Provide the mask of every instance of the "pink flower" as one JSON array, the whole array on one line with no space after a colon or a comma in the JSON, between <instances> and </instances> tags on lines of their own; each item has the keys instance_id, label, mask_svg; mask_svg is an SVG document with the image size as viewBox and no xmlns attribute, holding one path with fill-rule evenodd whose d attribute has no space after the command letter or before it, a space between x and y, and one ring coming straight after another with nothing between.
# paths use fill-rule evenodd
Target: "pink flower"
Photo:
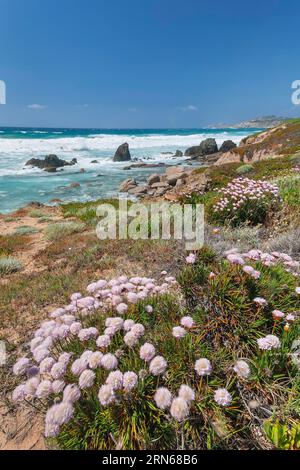
<instances>
[{"instance_id":1,"label":"pink flower","mask_svg":"<svg viewBox=\"0 0 300 470\"><path fill-rule=\"evenodd\" d=\"M94 372L90 370L87 370L83 371L79 378L79 387L82 389L86 389L92 387L96 376Z\"/></svg>"},{"instance_id":2,"label":"pink flower","mask_svg":"<svg viewBox=\"0 0 300 470\"><path fill-rule=\"evenodd\" d=\"M140 358L145 361L148 362L152 360L155 355L155 349L153 345L149 343L145 343L140 349Z\"/></svg>"},{"instance_id":3,"label":"pink flower","mask_svg":"<svg viewBox=\"0 0 300 470\"><path fill-rule=\"evenodd\" d=\"M185 261L186 259L186 263L190 264L194 264L196 261L196 255L194 253L190 253L186 258Z\"/></svg>"},{"instance_id":4,"label":"pink flower","mask_svg":"<svg viewBox=\"0 0 300 470\"><path fill-rule=\"evenodd\" d=\"M121 315L123 315L128 310L128 306L124 303L119 303L116 307L117 312Z\"/></svg>"},{"instance_id":5,"label":"pink flower","mask_svg":"<svg viewBox=\"0 0 300 470\"><path fill-rule=\"evenodd\" d=\"M253 299L254 302L261 306L263 306L263 307L268 305L268 303L264 298L260 297L257 297Z\"/></svg>"},{"instance_id":6,"label":"pink flower","mask_svg":"<svg viewBox=\"0 0 300 470\"><path fill-rule=\"evenodd\" d=\"M268 335L265 337L257 339L257 341L259 349L264 350L268 350L277 349L279 348L281 344L279 338L274 335Z\"/></svg>"},{"instance_id":7,"label":"pink flower","mask_svg":"<svg viewBox=\"0 0 300 470\"><path fill-rule=\"evenodd\" d=\"M105 384L100 387L98 395L99 400L102 406L106 406L113 403L115 400L115 396L113 388L109 384Z\"/></svg>"},{"instance_id":8,"label":"pink flower","mask_svg":"<svg viewBox=\"0 0 300 470\"><path fill-rule=\"evenodd\" d=\"M216 390L214 395L214 399L216 402L218 404L222 406L229 406L232 401L232 398L229 392L224 388L220 388Z\"/></svg>"},{"instance_id":9,"label":"pink flower","mask_svg":"<svg viewBox=\"0 0 300 470\"><path fill-rule=\"evenodd\" d=\"M118 365L118 361L116 357L113 354L109 353L102 356L101 363L102 367L107 370L111 370L116 369Z\"/></svg>"},{"instance_id":10,"label":"pink flower","mask_svg":"<svg viewBox=\"0 0 300 470\"><path fill-rule=\"evenodd\" d=\"M163 387L157 389L155 394L154 396L154 400L158 408L164 410L170 407L172 399L172 396L170 392L167 388Z\"/></svg>"},{"instance_id":11,"label":"pink flower","mask_svg":"<svg viewBox=\"0 0 300 470\"><path fill-rule=\"evenodd\" d=\"M193 327L194 326L194 322L193 318L189 316L186 316L181 318L180 322L183 327L188 328L188 329Z\"/></svg>"},{"instance_id":12,"label":"pink flower","mask_svg":"<svg viewBox=\"0 0 300 470\"><path fill-rule=\"evenodd\" d=\"M171 416L180 422L184 420L189 414L189 407L187 402L183 398L179 397L173 399L171 406L170 411Z\"/></svg>"},{"instance_id":13,"label":"pink flower","mask_svg":"<svg viewBox=\"0 0 300 470\"><path fill-rule=\"evenodd\" d=\"M204 358L201 358L196 361L195 366L194 368L198 375L203 376L210 375L212 371L212 367L210 362L208 359Z\"/></svg>"},{"instance_id":14,"label":"pink flower","mask_svg":"<svg viewBox=\"0 0 300 470\"><path fill-rule=\"evenodd\" d=\"M138 380L138 377L136 373L130 371L123 373L123 387L126 392L128 392L135 388L137 384Z\"/></svg>"},{"instance_id":15,"label":"pink flower","mask_svg":"<svg viewBox=\"0 0 300 470\"><path fill-rule=\"evenodd\" d=\"M123 374L119 370L115 370L117 371L110 372L107 378L106 383L106 384L110 385L113 389L114 390L118 390L122 389L123 385Z\"/></svg>"},{"instance_id":16,"label":"pink flower","mask_svg":"<svg viewBox=\"0 0 300 470\"><path fill-rule=\"evenodd\" d=\"M162 375L165 373L167 367L167 363L165 359L161 356L157 356L153 358L149 366L149 369L151 373L155 376Z\"/></svg>"},{"instance_id":17,"label":"pink flower","mask_svg":"<svg viewBox=\"0 0 300 470\"><path fill-rule=\"evenodd\" d=\"M176 338L178 339L183 338L186 334L187 333L185 329L179 326L175 327L174 327L172 331L172 335Z\"/></svg>"},{"instance_id":18,"label":"pink flower","mask_svg":"<svg viewBox=\"0 0 300 470\"><path fill-rule=\"evenodd\" d=\"M15 363L13 367L13 371L14 375L21 375L25 373L30 365L30 362L28 358L24 357L22 357Z\"/></svg>"},{"instance_id":19,"label":"pink flower","mask_svg":"<svg viewBox=\"0 0 300 470\"><path fill-rule=\"evenodd\" d=\"M181 385L179 391L178 395L181 399L182 397L189 405L195 398L195 394L191 387L190 387L187 385Z\"/></svg>"},{"instance_id":20,"label":"pink flower","mask_svg":"<svg viewBox=\"0 0 300 470\"><path fill-rule=\"evenodd\" d=\"M80 389L79 389L77 385L73 384L68 384L64 390L63 397L63 402L65 402L74 403L80 399L81 395Z\"/></svg>"}]
</instances>

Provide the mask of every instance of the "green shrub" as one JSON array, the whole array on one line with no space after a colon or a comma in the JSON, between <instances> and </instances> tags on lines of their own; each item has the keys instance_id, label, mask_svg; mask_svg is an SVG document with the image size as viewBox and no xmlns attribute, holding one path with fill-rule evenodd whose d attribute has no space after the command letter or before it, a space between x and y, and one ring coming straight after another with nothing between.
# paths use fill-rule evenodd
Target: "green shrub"
<instances>
[{"instance_id":1,"label":"green shrub","mask_svg":"<svg viewBox=\"0 0 300 470\"><path fill-rule=\"evenodd\" d=\"M253 171L254 168L253 165L247 164L241 166L236 169L236 173L239 175L243 175Z\"/></svg>"},{"instance_id":2,"label":"green shrub","mask_svg":"<svg viewBox=\"0 0 300 470\"><path fill-rule=\"evenodd\" d=\"M82 232L85 228L85 224L84 224L71 221L69 222L65 222L55 223L48 225L45 231L45 238L50 241L58 240L74 233Z\"/></svg>"},{"instance_id":3,"label":"green shrub","mask_svg":"<svg viewBox=\"0 0 300 470\"><path fill-rule=\"evenodd\" d=\"M295 174L297 175L285 176L287 177L277 178L275 181L279 188L279 193L282 198L289 206L294 207L300 206L300 174Z\"/></svg>"},{"instance_id":4,"label":"green shrub","mask_svg":"<svg viewBox=\"0 0 300 470\"><path fill-rule=\"evenodd\" d=\"M22 269L22 265L20 261L17 259L13 257L9 256L1 256L0 259L0 275L7 275L18 271Z\"/></svg>"},{"instance_id":5,"label":"green shrub","mask_svg":"<svg viewBox=\"0 0 300 470\"><path fill-rule=\"evenodd\" d=\"M27 214L31 217L36 218L40 218L45 216L47 214L44 211L36 209L35 209L31 211Z\"/></svg>"},{"instance_id":6,"label":"green shrub","mask_svg":"<svg viewBox=\"0 0 300 470\"><path fill-rule=\"evenodd\" d=\"M14 234L19 235L25 235L34 234L39 232L39 229L35 228L36 227L26 226L20 226L15 230Z\"/></svg>"}]
</instances>

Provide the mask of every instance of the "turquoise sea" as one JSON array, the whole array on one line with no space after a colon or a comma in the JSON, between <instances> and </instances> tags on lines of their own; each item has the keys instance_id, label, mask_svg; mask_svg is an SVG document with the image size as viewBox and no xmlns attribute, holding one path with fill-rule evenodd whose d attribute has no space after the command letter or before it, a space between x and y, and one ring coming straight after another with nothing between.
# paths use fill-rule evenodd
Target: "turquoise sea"
<instances>
[{"instance_id":1,"label":"turquoise sea","mask_svg":"<svg viewBox=\"0 0 300 470\"><path fill-rule=\"evenodd\" d=\"M127 171L123 169L125 164L112 162L112 158L117 147L124 142L128 142L132 158L149 163L156 162L163 162L174 165L185 158L175 159L171 155L178 149L183 151L190 146L197 145L204 139L208 137L214 137L220 146L224 140L230 139L238 143L244 137L261 129L124 129L65 129L21 128L0 128L0 213L6 213L21 207L32 201L37 201L49 204L51 200L56 198L65 201L85 201L118 195L118 187L121 181L132 176L140 181L151 173L156 172L157 168L137 169ZM42 158L49 154L54 154L63 159L70 160L75 156L79 163L56 173L49 173L25 166L26 161L33 157ZM74 188L67 187L74 182L78 182L81 186ZM85 173L79 172L84 167ZM97 164L91 161L97 159Z\"/></svg>"}]
</instances>

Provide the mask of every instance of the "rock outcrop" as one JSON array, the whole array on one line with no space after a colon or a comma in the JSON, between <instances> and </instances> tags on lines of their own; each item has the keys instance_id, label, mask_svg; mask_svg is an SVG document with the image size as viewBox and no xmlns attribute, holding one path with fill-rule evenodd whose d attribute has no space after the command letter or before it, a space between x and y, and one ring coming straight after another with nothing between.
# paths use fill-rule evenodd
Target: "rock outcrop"
<instances>
[{"instance_id":1,"label":"rock outcrop","mask_svg":"<svg viewBox=\"0 0 300 470\"><path fill-rule=\"evenodd\" d=\"M131 189L135 188L137 186L137 182L132 178L128 178L120 184L119 189L120 192L127 192Z\"/></svg>"},{"instance_id":2,"label":"rock outcrop","mask_svg":"<svg viewBox=\"0 0 300 470\"><path fill-rule=\"evenodd\" d=\"M208 155L213 154L218 152L218 147L214 138L207 138L201 142L199 146L193 146L189 148L185 151L185 156L195 157Z\"/></svg>"},{"instance_id":3,"label":"rock outcrop","mask_svg":"<svg viewBox=\"0 0 300 470\"><path fill-rule=\"evenodd\" d=\"M131 156L128 143L124 143L120 145L116 151L114 156L113 159L114 162L118 162L131 161Z\"/></svg>"},{"instance_id":4,"label":"rock outcrop","mask_svg":"<svg viewBox=\"0 0 300 470\"><path fill-rule=\"evenodd\" d=\"M25 165L27 166L31 166L39 168L48 172L56 172L56 169L59 168L66 166L72 166L76 164L77 164L77 159L73 158L70 162L65 160L60 159L57 155L52 154L47 156L43 159L33 158L27 161Z\"/></svg>"},{"instance_id":5,"label":"rock outcrop","mask_svg":"<svg viewBox=\"0 0 300 470\"><path fill-rule=\"evenodd\" d=\"M232 149L237 147L237 145L231 140L228 140L224 141L219 150L219 152L223 153L232 150Z\"/></svg>"},{"instance_id":6,"label":"rock outcrop","mask_svg":"<svg viewBox=\"0 0 300 470\"><path fill-rule=\"evenodd\" d=\"M182 151L177 149L174 155L173 154L174 159L176 157L182 157L183 156L183 152Z\"/></svg>"},{"instance_id":7,"label":"rock outcrop","mask_svg":"<svg viewBox=\"0 0 300 470\"><path fill-rule=\"evenodd\" d=\"M237 162L245 163L249 163L266 159L273 158L283 155L291 155L300 150L300 120L295 120L260 133L248 136L241 141L239 146L231 150L220 155L220 157L215 164L220 165Z\"/></svg>"}]
</instances>

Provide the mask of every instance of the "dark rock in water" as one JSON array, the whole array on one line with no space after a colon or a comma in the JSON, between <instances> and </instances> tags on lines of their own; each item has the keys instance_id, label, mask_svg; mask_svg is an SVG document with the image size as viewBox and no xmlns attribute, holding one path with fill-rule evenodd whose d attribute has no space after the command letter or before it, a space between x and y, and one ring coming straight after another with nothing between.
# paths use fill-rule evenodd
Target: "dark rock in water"
<instances>
[{"instance_id":1,"label":"dark rock in water","mask_svg":"<svg viewBox=\"0 0 300 470\"><path fill-rule=\"evenodd\" d=\"M50 202L51 203L61 203L62 201L62 200L58 198L53 198L55 199L51 199Z\"/></svg>"},{"instance_id":2,"label":"dark rock in water","mask_svg":"<svg viewBox=\"0 0 300 470\"><path fill-rule=\"evenodd\" d=\"M74 182L70 184L69 187L71 188L75 188L80 187L80 183L76 182Z\"/></svg>"},{"instance_id":3,"label":"dark rock in water","mask_svg":"<svg viewBox=\"0 0 300 470\"><path fill-rule=\"evenodd\" d=\"M208 138L201 142L199 146L195 146L188 148L185 152L185 156L201 156L213 154L218 152L218 148L215 139L211 138Z\"/></svg>"},{"instance_id":4,"label":"dark rock in water","mask_svg":"<svg viewBox=\"0 0 300 470\"><path fill-rule=\"evenodd\" d=\"M86 170L83 168L81 168L80 171L80 173L85 173Z\"/></svg>"},{"instance_id":5,"label":"dark rock in water","mask_svg":"<svg viewBox=\"0 0 300 470\"><path fill-rule=\"evenodd\" d=\"M106 175L102 174L97 174L97 177L104 177Z\"/></svg>"},{"instance_id":6,"label":"dark rock in water","mask_svg":"<svg viewBox=\"0 0 300 470\"><path fill-rule=\"evenodd\" d=\"M47 155L44 160L36 158L31 159L26 162L26 166L33 166L44 170L50 172L55 172L57 168L60 168L64 166L71 166L77 164L77 159L73 158L70 162L65 160L60 159L57 155L51 154L52 155Z\"/></svg>"},{"instance_id":7,"label":"dark rock in water","mask_svg":"<svg viewBox=\"0 0 300 470\"><path fill-rule=\"evenodd\" d=\"M123 143L123 144L119 146L113 158L113 161L118 162L126 161L130 161L131 159L130 151L129 150L129 146L127 143Z\"/></svg>"},{"instance_id":8,"label":"dark rock in water","mask_svg":"<svg viewBox=\"0 0 300 470\"><path fill-rule=\"evenodd\" d=\"M92 160L91 163L98 163L98 161L96 160Z\"/></svg>"},{"instance_id":9,"label":"dark rock in water","mask_svg":"<svg viewBox=\"0 0 300 470\"><path fill-rule=\"evenodd\" d=\"M166 151L165 151L160 153L163 155L167 155L170 154L171 156L172 152Z\"/></svg>"},{"instance_id":10,"label":"dark rock in water","mask_svg":"<svg viewBox=\"0 0 300 470\"><path fill-rule=\"evenodd\" d=\"M152 163L154 164L148 163L138 163L130 165L123 167L123 170L130 170L134 168L147 168L164 167L165 165L166 164L161 162L159 163Z\"/></svg>"},{"instance_id":11,"label":"dark rock in water","mask_svg":"<svg viewBox=\"0 0 300 470\"><path fill-rule=\"evenodd\" d=\"M182 157L183 156L183 152L179 150L176 150L175 155L174 153L173 157Z\"/></svg>"},{"instance_id":12,"label":"dark rock in water","mask_svg":"<svg viewBox=\"0 0 300 470\"><path fill-rule=\"evenodd\" d=\"M231 140L227 140L225 141L224 141L219 150L219 151L223 153L223 152L227 152L238 146Z\"/></svg>"}]
</instances>

